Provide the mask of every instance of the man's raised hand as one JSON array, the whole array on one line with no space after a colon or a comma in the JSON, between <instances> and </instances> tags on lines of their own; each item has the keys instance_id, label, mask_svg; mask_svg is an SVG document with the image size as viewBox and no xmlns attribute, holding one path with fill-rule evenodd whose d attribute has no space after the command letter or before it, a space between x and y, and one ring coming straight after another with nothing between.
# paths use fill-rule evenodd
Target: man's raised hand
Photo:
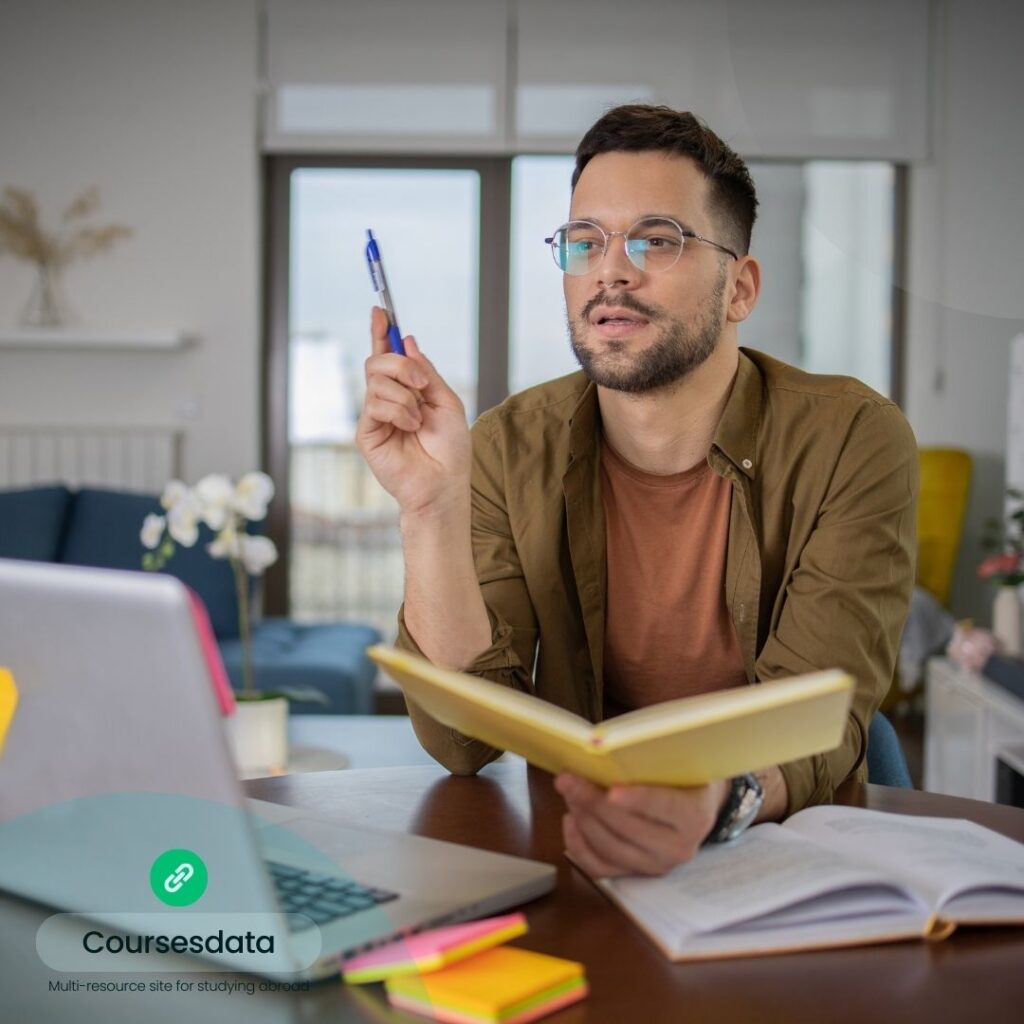
<instances>
[{"instance_id":1,"label":"man's raised hand","mask_svg":"<svg viewBox=\"0 0 1024 1024\"><path fill-rule=\"evenodd\" d=\"M462 402L419 349L412 335L403 339L407 356L391 353L387 335L387 319L383 310L374 306L371 318L372 353L365 363L366 395L356 434L357 444L378 481L398 502L403 514L428 511L468 499L471 453L470 437Z\"/></svg>"}]
</instances>

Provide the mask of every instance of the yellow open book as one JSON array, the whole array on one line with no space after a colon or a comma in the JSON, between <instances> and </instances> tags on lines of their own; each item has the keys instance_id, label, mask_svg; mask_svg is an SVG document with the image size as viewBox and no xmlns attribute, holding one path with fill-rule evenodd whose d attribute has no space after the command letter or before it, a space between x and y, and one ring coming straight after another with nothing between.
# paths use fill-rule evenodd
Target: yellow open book
<instances>
[{"instance_id":1,"label":"yellow open book","mask_svg":"<svg viewBox=\"0 0 1024 1024\"><path fill-rule=\"evenodd\" d=\"M419 657L379 645L369 648L368 655L389 673L415 703L440 722L495 747L522 755L530 762L555 774L564 769L606 786L622 782L695 786L833 749L841 741L853 692L853 678L836 669L656 704L595 725L542 699L468 674L442 669Z\"/></svg>"}]
</instances>

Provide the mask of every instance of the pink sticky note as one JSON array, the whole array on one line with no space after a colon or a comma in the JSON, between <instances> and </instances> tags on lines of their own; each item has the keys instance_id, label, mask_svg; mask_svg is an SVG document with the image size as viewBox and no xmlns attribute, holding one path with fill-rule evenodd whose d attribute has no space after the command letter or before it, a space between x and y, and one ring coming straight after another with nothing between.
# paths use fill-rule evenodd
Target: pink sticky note
<instances>
[{"instance_id":1,"label":"pink sticky note","mask_svg":"<svg viewBox=\"0 0 1024 1024\"><path fill-rule=\"evenodd\" d=\"M203 601L196 592L188 587L188 593L194 626L199 640L209 676L222 714L226 716L235 713L235 701L228 675L224 666L208 614Z\"/></svg>"},{"instance_id":2,"label":"pink sticky note","mask_svg":"<svg viewBox=\"0 0 1024 1024\"><path fill-rule=\"evenodd\" d=\"M416 972L423 973L435 970L501 944L526 932L528 925L522 912L505 915L421 932L382 946L344 962L342 966L345 982L358 984L381 980L388 977Z\"/></svg>"}]
</instances>

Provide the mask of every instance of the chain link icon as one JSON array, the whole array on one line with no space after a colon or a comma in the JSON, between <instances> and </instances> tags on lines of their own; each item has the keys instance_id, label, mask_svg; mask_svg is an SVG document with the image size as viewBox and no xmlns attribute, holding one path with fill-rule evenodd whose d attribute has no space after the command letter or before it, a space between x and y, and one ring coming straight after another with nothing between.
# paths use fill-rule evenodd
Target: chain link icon
<instances>
[{"instance_id":1,"label":"chain link icon","mask_svg":"<svg viewBox=\"0 0 1024 1024\"><path fill-rule=\"evenodd\" d=\"M165 890L169 893L175 893L179 891L184 883L193 877L195 870L191 864L187 863L181 863L172 874L168 875L163 884Z\"/></svg>"},{"instance_id":2,"label":"chain link icon","mask_svg":"<svg viewBox=\"0 0 1024 1024\"><path fill-rule=\"evenodd\" d=\"M205 863L194 851L184 848L173 848L163 852L151 865L149 876L151 890L157 899L168 906L180 907L195 904L203 895L208 885L208 873Z\"/></svg>"}]
</instances>

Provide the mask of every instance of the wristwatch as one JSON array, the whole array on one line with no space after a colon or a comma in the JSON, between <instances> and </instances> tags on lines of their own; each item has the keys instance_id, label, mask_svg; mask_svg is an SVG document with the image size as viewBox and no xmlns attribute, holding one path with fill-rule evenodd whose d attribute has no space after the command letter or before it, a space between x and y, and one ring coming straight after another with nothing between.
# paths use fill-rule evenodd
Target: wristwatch
<instances>
[{"instance_id":1,"label":"wristwatch","mask_svg":"<svg viewBox=\"0 0 1024 1024\"><path fill-rule=\"evenodd\" d=\"M764 791L758 779L751 773L732 778L729 795L713 827L704 843L722 843L735 839L744 832L749 825L753 823L764 801Z\"/></svg>"}]
</instances>

